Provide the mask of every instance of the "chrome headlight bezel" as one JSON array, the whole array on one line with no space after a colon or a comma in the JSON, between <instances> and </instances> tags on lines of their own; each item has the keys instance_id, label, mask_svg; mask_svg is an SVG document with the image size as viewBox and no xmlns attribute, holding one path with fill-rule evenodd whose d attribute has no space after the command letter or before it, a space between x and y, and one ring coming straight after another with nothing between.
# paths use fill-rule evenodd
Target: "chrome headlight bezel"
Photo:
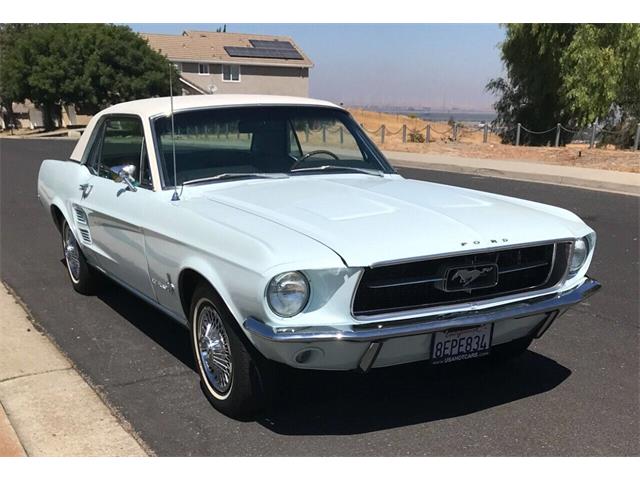
<instances>
[{"instance_id":1,"label":"chrome headlight bezel","mask_svg":"<svg viewBox=\"0 0 640 480\"><path fill-rule=\"evenodd\" d=\"M278 316L284 318L290 318L295 316L302 312L306 307L309 301L310 295L310 285L306 276L301 271L288 271L274 276L268 283L265 293L267 303L272 312Z\"/></svg>"},{"instance_id":2,"label":"chrome headlight bezel","mask_svg":"<svg viewBox=\"0 0 640 480\"><path fill-rule=\"evenodd\" d=\"M571 247L571 252L567 268L568 272L567 277L570 278L575 277L583 268L590 257L595 245L595 233L591 233L574 241Z\"/></svg>"}]
</instances>

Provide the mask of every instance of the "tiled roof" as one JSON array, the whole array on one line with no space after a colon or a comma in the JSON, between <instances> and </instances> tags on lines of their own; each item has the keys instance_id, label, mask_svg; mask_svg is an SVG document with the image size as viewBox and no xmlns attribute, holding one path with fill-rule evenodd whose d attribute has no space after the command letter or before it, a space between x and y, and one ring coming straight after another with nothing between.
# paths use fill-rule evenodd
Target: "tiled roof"
<instances>
[{"instance_id":1,"label":"tiled roof","mask_svg":"<svg viewBox=\"0 0 640 480\"><path fill-rule=\"evenodd\" d=\"M262 65L284 65L304 67L312 67L313 63L289 36L280 36L200 31L186 31L181 35L172 35L140 33L142 37L146 39L151 47L167 56L171 61L190 61L197 62L251 64ZM248 40L289 41L303 58L302 60L267 58L241 57L230 57L224 49L225 46L236 47L253 47Z\"/></svg>"}]
</instances>

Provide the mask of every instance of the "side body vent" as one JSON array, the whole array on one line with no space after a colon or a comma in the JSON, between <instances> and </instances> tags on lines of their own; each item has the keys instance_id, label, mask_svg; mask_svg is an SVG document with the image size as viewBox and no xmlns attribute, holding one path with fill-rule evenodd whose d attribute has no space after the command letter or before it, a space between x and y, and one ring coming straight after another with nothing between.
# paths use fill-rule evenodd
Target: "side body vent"
<instances>
[{"instance_id":1,"label":"side body vent","mask_svg":"<svg viewBox=\"0 0 640 480\"><path fill-rule=\"evenodd\" d=\"M73 209L76 221L81 238L79 239L85 244L91 244L92 242L91 236L89 228L87 216L85 212L80 206L74 205Z\"/></svg>"},{"instance_id":2,"label":"side body vent","mask_svg":"<svg viewBox=\"0 0 640 480\"><path fill-rule=\"evenodd\" d=\"M82 242L86 244L90 244L92 242L90 233L88 229L84 228L79 228L79 232L80 232L82 238Z\"/></svg>"},{"instance_id":3,"label":"side body vent","mask_svg":"<svg viewBox=\"0 0 640 480\"><path fill-rule=\"evenodd\" d=\"M87 217L83 209L77 205L73 207L73 208L76 219L76 222L81 225L88 225Z\"/></svg>"}]
</instances>

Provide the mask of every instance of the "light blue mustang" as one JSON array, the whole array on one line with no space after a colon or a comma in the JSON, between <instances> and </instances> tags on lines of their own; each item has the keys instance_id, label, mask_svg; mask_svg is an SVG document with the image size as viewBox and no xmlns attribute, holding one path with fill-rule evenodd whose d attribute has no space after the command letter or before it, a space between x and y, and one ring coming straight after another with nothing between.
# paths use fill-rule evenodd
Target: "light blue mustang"
<instances>
[{"instance_id":1,"label":"light blue mustang","mask_svg":"<svg viewBox=\"0 0 640 480\"><path fill-rule=\"evenodd\" d=\"M439 363L482 356L509 357L525 351L533 338L540 337L558 315L596 290L599 284L585 276L595 247L595 233L574 214L558 208L503 196L401 178L346 111L328 102L288 97L211 95L176 98L173 116L167 97L124 103L104 110L93 118L68 161L46 160L40 168L38 196L60 230L70 279L76 290L87 295L96 287L96 270L103 273L190 328L196 362L206 396L217 408L231 416L244 416L257 408L272 360L305 369L362 370L424 360Z\"/></svg>"}]
</instances>

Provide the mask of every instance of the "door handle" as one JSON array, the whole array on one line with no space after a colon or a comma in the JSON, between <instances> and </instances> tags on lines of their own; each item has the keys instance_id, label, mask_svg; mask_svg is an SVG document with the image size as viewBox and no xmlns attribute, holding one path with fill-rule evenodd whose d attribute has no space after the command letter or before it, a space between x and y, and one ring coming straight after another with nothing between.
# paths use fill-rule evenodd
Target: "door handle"
<instances>
[{"instance_id":1,"label":"door handle","mask_svg":"<svg viewBox=\"0 0 640 480\"><path fill-rule=\"evenodd\" d=\"M83 199L87 197L91 192L93 187L93 185L88 183L84 183L79 185L79 190L83 191L82 192L82 197Z\"/></svg>"}]
</instances>

